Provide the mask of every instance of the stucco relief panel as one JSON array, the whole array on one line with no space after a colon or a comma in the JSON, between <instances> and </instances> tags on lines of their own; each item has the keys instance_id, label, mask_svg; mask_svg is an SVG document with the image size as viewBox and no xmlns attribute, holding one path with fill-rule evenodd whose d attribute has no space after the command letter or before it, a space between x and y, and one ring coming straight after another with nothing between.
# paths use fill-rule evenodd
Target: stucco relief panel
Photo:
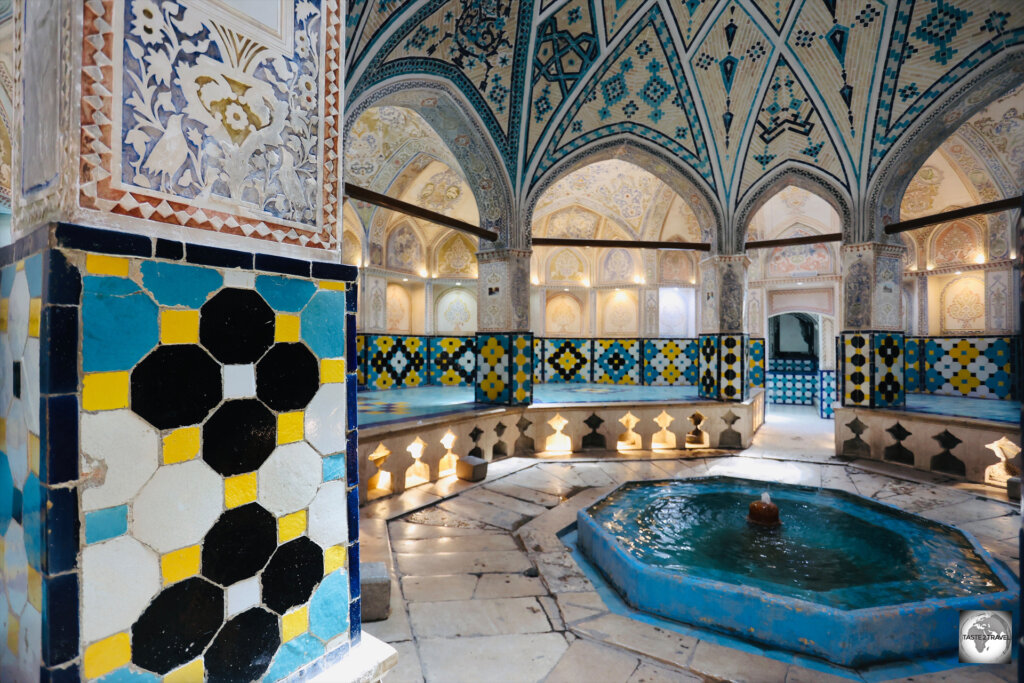
<instances>
[{"instance_id":1,"label":"stucco relief panel","mask_svg":"<svg viewBox=\"0 0 1024 683\"><path fill-rule=\"evenodd\" d=\"M943 289L940 295L940 326L942 334L956 334L968 332L984 333L986 320L985 282L983 277L972 275L957 278L948 283Z\"/></svg>"},{"instance_id":2,"label":"stucco relief panel","mask_svg":"<svg viewBox=\"0 0 1024 683\"><path fill-rule=\"evenodd\" d=\"M343 58L340 40L343 20L335 0L281 0L290 11L282 25L269 27L208 0L181 2L145 0L104 1L85 4L82 85L82 182L78 199L83 207L174 224L307 246L334 247L337 243L338 188L341 86L336 76Z\"/></svg>"}]
</instances>

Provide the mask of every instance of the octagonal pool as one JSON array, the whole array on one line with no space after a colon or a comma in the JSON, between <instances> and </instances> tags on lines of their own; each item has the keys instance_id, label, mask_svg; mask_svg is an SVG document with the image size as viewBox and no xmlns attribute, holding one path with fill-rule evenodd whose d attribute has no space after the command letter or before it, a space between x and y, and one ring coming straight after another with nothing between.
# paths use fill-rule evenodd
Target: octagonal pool
<instances>
[{"instance_id":1,"label":"octagonal pool","mask_svg":"<svg viewBox=\"0 0 1024 683\"><path fill-rule=\"evenodd\" d=\"M1017 609L1018 583L1011 573L996 563L970 536L957 529L845 491L719 477L627 483L578 513L579 547L633 607L682 622L738 635L769 645L809 654L846 666L937 655L957 649L959 609ZM767 489L779 509L783 524L777 529L760 528L746 522L747 506Z\"/></svg>"}]
</instances>

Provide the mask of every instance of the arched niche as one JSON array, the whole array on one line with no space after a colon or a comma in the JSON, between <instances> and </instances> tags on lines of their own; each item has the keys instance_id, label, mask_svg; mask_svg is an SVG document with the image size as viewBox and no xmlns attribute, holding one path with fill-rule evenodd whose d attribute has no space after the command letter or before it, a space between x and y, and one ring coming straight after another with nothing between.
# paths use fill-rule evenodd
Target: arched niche
<instances>
[{"instance_id":1,"label":"arched niche","mask_svg":"<svg viewBox=\"0 0 1024 683\"><path fill-rule=\"evenodd\" d=\"M983 228L973 221L965 220L950 222L935 229L929 242L929 260L932 265L939 266L962 265L984 263L985 259L985 245L986 241Z\"/></svg>"},{"instance_id":2,"label":"arched niche","mask_svg":"<svg viewBox=\"0 0 1024 683\"><path fill-rule=\"evenodd\" d=\"M632 254L626 248L612 248L601 251L599 258L598 281L603 284L619 284L632 283L635 277L636 265Z\"/></svg>"},{"instance_id":3,"label":"arched niche","mask_svg":"<svg viewBox=\"0 0 1024 683\"><path fill-rule=\"evenodd\" d=\"M477 301L475 292L461 287L455 287L444 291L438 295L435 308L434 324L436 333L440 334L465 335L474 334L477 327Z\"/></svg>"},{"instance_id":4,"label":"arched niche","mask_svg":"<svg viewBox=\"0 0 1024 683\"><path fill-rule=\"evenodd\" d=\"M452 231L441 239L434 251L434 271L438 277L463 277L476 278L478 273L478 266L475 253L477 246L471 239L460 233Z\"/></svg>"},{"instance_id":5,"label":"arched niche","mask_svg":"<svg viewBox=\"0 0 1024 683\"><path fill-rule=\"evenodd\" d=\"M545 331L547 336L571 337L584 335L585 319L583 305L577 297L569 293L548 293L545 308Z\"/></svg>"},{"instance_id":6,"label":"arched niche","mask_svg":"<svg viewBox=\"0 0 1024 683\"><path fill-rule=\"evenodd\" d=\"M940 333L954 335L977 333L984 333L986 326L986 299L984 278L980 275L964 275L950 280L942 289L939 303Z\"/></svg>"},{"instance_id":7,"label":"arched niche","mask_svg":"<svg viewBox=\"0 0 1024 683\"><path fill-rule=\"evenodd\" d=\"M412 330L412 320L413 316L411 296L407 288L397 283L388 283L386 290L386 331L391 334L410 334Z\"/></svg>"},{"instance_id":8,"label":"arched niche","mask_svg":"<svg viewBox=\"0 0 1024 683\"><path fill-rule=\"evenodd\" d=\"M696 284L696 271L693 257L687 252L683 250L670 249L660 251L658 257L658 279L660 283L669 284Z\"/></svg>"},{"instance_id":9,"label":"arched niche","mask_svg":"<svg viewBox=\"0 0 1024 683\"><path fill-rule=\"evenodd\" d=\"M580 284L588 284L590 280L590 271L588 261L579 250L569 247L554 249L548 257L545 269L545 281L549 283Z\"/></svg>"},{"instance_id":10,"label":"arched niche","mask_svg":"<svg viewBox=\"0 0 1024 683\"><path fill-rule=\"evenodd\" d=\"M356 266L358 267L362 265L362 246L359 238L354 231L345 229L342 235L342 259L343 263Z\"/></svg>"},{"instance_id":11,"label":"arched niche","mask_svg":"<svg viewBox=\"0 0 1024 683\"><path fill-rule=\"evenodd\" d=\"M614 290L610 292L602 292L600 296L600 307L599 330L601 335L612 337L622 337L635 336L639 334L639 305L635 290Z\"/></svg>"},{"instance_id":12,"label":"arched niche","mask_svg":"<svg viewBox=\"0 0 1024 683\"><path fill-rule=\"evenodd\" d=\"M771 278L808 277L832 273L836 267L832 251L826 243L795 245L774 248L768 253L765 276ZM804 226L796 226L785 231L784 237L810 236L817 233Z\"/></svg>"},{"instance_id":13,"label":"arched niche","mask_svg":"<svg viewBox=\"0 0 1024 683\"><path fill-rule=\"evenodd\" d=\"M401 272L419 274L425 269L425 250L418 232L409 222L405 221L400 223L389 231L386 244L386 267L390 270Z\"/></svg>"}]
</instances>

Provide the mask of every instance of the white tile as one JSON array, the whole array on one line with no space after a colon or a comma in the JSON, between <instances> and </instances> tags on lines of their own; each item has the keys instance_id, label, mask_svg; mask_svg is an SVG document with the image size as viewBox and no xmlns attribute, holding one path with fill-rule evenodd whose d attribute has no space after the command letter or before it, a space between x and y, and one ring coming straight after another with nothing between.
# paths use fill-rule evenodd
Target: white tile
<instances>
[{"instance_id":1,"label":"white tile","mask_svg":"<svg viewBox=\"0 0 1024 683\"><path fill-rule=\"evenodd\" d=\"M39 383L39 338L30 338L26 345L22 363L21 394L24 404L26 423L28 430L38 435L40 434L39 413L40 388Z\"/></svg>"},{"instance_id":2,"label":"white tile","mask_svg":"<svg viewBox=\"0 0 1024 683\"><path fill-rule=\"evenodd\" d=\"M260 585L257 577L253 577L228 586L226 594L226 601L227 613L229 617L256 606L260 603Z\"/></svg>"},{"instance_id":3,"label":"white tile","mask_svg":"<svg viewBox=\"0 0 1024 683\"><path fill-rule=\"evenodd\" d=\"M11 350L12 360L19 362L22 358L26 342L28 338L29 316L30 303L31 299L26 277L24 271L18 271L15 277L9 300L8 319L8 333Z\"/></svg>"},{"instance_id":4,"label":"white tile","mask_svg":"<svg viewBox=\"0 0 1024 683\"><path fill-rule=\"evenodd\" d=\"M82 472L86 484L82 491L82 507L87 511L124 504L130 501L155 472L159 464L160 435L155 429L128 409L82 414L80 435L83 455Z\"/></svg>"},{"instance_id":5,"label":"white tile","mask_svg":"<svg viewBox=\"0 0 1024 683\"><path fill-rule=\"evenodd\" d=\"M224 287L248 289L254 289L255 285L255 274L251 272L234 269L224 269Z\"/></svg>"},{"instance_id":6,"label":"white tile","mask_svg":"<svg viewBox=\"0 0 1024 683\"><path fill-rule=\"evenodd\" d=\"M322 479L322 459L306 442L298 442L278 447L263 464L258 471L258 502L276 516L287 514L306 507L313 498Z\"/></svg>"},{"instance_id":7,"label":"white tile","mask_svg":"<svg viewBox=\"0 0 1024 683\"><path fill-rule=\"evenodd\" d=\"M9 461L12 477L16 488L22 488L28 475L27 430L25 423L23 401L19 399L14 399L11 404L6 423L6 451Z\"/></svg>"},{"instance_id":8,"label":"white tile","mask_svg":"<svg viewBox=\"0 0 1024 683\"><path fill-rule=\"evenodd\" d=\"M223 369L224 393L224 399L256 397L255 364L244 364L242 365L225 365Z\"/></svg>"},{"instance_id":9,"label":"white tile","mask_svg":"<svg viewBox=\"0 0 1024 683\"><path fill-rule=\"evenodd\" d=\"M321 486L309 508L308 525L308 536L323 548L348 542L347 512L347 497L346 482L338 480L327 483Z\"/></svg>"},{"instance_id":10,"label":"white tile","mask_svg":"<svg viewBox=\"0 0 1024 683\"><path fill-rule=\"evenodd\" d=\"M28 564L24 540L24 534L21 525L11 522L4 537L4 564L3 581L10 610L15 614L20 613L27 601L28 580L27 576Z\"/></svg>"},{"instance_id":11,"label":"white tile","mask_svg":"<svg viewBox=\"0 0 1024 683\"><path fill-rule=\"evenodd\" d=\"M123 536L109 541L85 547L82 552L82 643L89 643L129 628L161 588L159 561L156 554L131 537Z\"/></svg>"},{"instance_id":12,"label":"white tile","mask_svg":"<svg viewBox=\"0 0 1024 683\"><path fill-rule=\"evenodd\" d=\"M42 622L40 613L29 603L22 612L19 619L18 648L18 667L20 675L14 680L35 681L39 675L40 663L42 659Z\"/></svg>"},{"instance_id":13,"label":"white tile","mask_svg":"<svg viewBox=\"0 0 1024 683\"><path fill-rule=\"evenodd\" d=\"M346 445L346 385L342 383L323 384L305 410L305 439L324 456L344 452Z\"/></svg>"},{"instance_id":14,"label":"white tile","mask_svg":"<svg viewBox=\"0 0 1024 683\"><path fill-rule=\"evenodd\" d=\"M162 553L198 543L217 519L223 507L223 480L202 460L193 460L185 463L160 467L136 497L132 506L132 532L135 537Z\"/></svg>"},{"instance_id":15,"label":"white tile","mask_svg":"<svg viewBox=\"0 0 1024 683\"><path fill-rule=\"evenodd\" d=\"M10 353L9 336L5 333L0 333L0 417L6 417L8 410L13 399L12 365L12 361Z\"/></svg>"}]
</instances>

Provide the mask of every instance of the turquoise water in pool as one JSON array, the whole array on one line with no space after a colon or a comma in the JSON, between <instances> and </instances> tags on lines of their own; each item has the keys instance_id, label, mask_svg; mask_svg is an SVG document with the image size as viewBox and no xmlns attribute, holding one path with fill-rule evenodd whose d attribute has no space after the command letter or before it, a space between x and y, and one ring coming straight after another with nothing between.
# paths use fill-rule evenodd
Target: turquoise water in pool
<instances>
[{"instance_id":1,"label":"turquoise water in pool","mask_svg":"<svg viewBox=\"0 0 1024 683\"><path fill-rule=\"evenodd\" d=\"M733 584L751 586L773 593L844 609L856 609L936 598L956 597L1005 590L1000 581L961 533L921 518L838 491L723 478L714 480L677 482L642 482L626 485L592 507L589 512L632 556L649 565ZM783 526L768 530L746 523L748 505L767 489L779 508Z\"/></svg>"}]
</instances>

